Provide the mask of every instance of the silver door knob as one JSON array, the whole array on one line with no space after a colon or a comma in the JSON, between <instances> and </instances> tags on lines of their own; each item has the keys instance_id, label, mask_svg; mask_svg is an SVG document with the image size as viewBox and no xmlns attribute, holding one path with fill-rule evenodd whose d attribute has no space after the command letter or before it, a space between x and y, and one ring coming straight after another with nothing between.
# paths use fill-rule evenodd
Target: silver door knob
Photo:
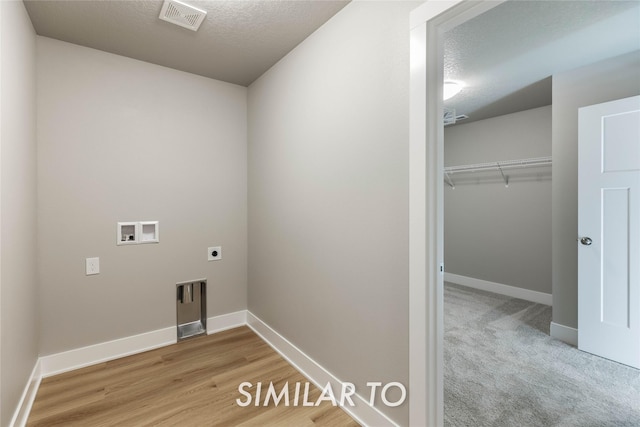
<instances>
[{"instance_id":1,"label":"silver door knob","mask_svg":"<svg viewBox=\"0 0 640 427\"><path fill-rule=\"evenodd\" d=\"M580 243L583 245L584 245L588 246L592 244L592 239L588 237L583 237L580 239Z\"/></svg>"}]
</instances>

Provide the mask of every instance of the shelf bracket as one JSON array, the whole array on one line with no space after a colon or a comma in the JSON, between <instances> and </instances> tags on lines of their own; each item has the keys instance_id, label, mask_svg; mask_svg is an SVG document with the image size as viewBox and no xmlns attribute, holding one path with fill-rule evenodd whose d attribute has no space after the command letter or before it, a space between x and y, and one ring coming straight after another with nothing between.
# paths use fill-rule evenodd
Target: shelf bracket
<instances>
[{"instance_id":1,"label":"shelf bracket","mask_svg":"<svg viewBox=\"0 0 640 427\"><path fill-rule=\"evenodd\" d=\"M453 189L455 189L455 185L452 180L448 172L446 170L445 172L445 176L447 180L448 185Z\"/></svg>"},{"instance_id":2,"label":"shelf bracket","mask_svg":"<svg viewBox=\"0 0 640 427\"><path fill-rule=\"evenodd\" d=\"M507 188L509 187L508 182L508 176L505 176L505 175L501 166L499 162L496 162L496 164L505 183L505 188Z\"/></svg>"}]
</instances>

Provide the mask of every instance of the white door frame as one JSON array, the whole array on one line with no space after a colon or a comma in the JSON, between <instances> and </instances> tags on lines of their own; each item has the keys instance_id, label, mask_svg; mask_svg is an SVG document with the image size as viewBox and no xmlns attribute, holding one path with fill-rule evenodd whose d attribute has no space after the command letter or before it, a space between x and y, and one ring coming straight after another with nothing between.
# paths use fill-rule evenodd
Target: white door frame
<instances>
[{"instance_id":1,"label":"white door frame","mask_svg":"<svg viewBox=\"0 0 640 427\"><path fill-rule=\"evenodd\" d=\"M409 406L411 426L443 426L444 405L443 398L443 257L444 201L443 172L444 168L443 127L443 71L444 55L442 34L446 31L496 6L504 1L428 0L410 14L410 210L409 225L410 230L409 307L409 373Z\"/></svg>"}]
</instances>

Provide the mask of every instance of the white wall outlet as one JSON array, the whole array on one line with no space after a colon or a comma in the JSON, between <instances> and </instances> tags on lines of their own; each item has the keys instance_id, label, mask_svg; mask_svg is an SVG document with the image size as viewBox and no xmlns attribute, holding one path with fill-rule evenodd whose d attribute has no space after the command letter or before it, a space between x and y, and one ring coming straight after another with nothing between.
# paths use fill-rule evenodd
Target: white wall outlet
<instances>
[{"instance_id":1,"label":"white wall outlet","mask_svg":"<svg viewBox=\"0 0 640 427\"><path fill-rule=\"evenodd\" d=\"M94 275L99 274L100 270L99 259L99 257L95 257L91 258L86 258L86 275Z\"/></svg>"},{"instance_id":2,"label":"white wall outlet","mask_svg":"<svg viewBox=\"0 0 640 427\"><path fill-rule=\"evenodd\" d=\"M222 260L222 250L221 246L217 246L215 247L209 247L207 253L207 257L208 261Z\"/></svg>"}]
</instances>

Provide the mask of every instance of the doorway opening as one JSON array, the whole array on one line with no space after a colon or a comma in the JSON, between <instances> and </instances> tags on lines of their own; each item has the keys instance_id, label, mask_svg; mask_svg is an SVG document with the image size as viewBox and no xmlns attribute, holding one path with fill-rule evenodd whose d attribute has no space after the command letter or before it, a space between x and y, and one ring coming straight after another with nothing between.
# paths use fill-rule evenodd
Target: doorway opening
<instances>
[{"instance_id":1,"label":"doorway opening","mask_svg":"<svg viewBox=\"0 0 640 427\"><path fill-rule=\"evenodd\" d=\"M490 13L504 2L475 2L454 1L450 2L428 2L412 13L411 50L411 95L410 226L410 310L410 366L411 372L410 419L412 424L443 425L443 355L442 351L443 335L443 279L447 266L444 262L444 190L444 142L442 88L444 80L444 37L446 32L486 12ZM582 45L594 46L583 31L575 29L575 33L563 40L568 43L583 40ZM591 23L589 27L600 35L605 21L611 23L617 16ZM509 65L522 73L529 71L523 67L526 58L517 57ZM611 2L595 2L596 7L602 7ZM563 21L563 25L572 25L579 20ZM625 53L608 49L611 56ZM571 319L571 310L567 310L566 318ZM553 71L562 73L571 67ZM567 2L578 8L579 3ZM573 236L573 250L575 250L575 236ZM517 2L525 4L537 2ZM585 63L572 66L581 67ZM625 30L616 33L629 33Z\"/></svg>"}]
</instances>

